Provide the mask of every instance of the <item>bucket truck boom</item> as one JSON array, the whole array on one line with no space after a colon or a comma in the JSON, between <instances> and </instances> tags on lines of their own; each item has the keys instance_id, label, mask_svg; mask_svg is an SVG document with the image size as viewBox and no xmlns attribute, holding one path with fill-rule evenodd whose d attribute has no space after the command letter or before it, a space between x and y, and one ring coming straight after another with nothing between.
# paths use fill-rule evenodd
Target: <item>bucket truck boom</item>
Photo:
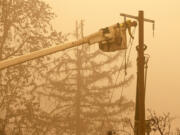
<instances>
[{"instance_id":1,"label":"bucket truck boom","mask_svg":"<svg viewBox=\"0 0 180 135\"><path fill-rule=\"evenodd\" d=\"M0 70L18 64L34 59L51 54L77 46L79 46L86 43L90 45L97 43L99 43L99 47L102 51L109 52L125 49L127 48L126 41L126 30L127 28L130 35L131 36L130 32L130 28L133 26L136 26L137 24L135 21L131 22L132 21L127 21L125 22L120 24L118 23L109 27L108 27L101 29L97 32L89 35L79 40L68 43L63 44L54 46L40 50L36 51L23 55L12 58L5 60L0 61Z\"/></svg>"}]
</instances>

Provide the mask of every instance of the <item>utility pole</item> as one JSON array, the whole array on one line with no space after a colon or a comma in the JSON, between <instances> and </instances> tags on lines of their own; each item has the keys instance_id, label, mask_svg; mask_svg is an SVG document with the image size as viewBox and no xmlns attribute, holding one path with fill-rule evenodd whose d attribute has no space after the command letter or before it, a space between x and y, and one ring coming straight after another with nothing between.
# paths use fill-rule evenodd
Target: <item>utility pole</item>
<instances>
[{"instance_id":1,"label":"utility pole","mask_svg":"<svg viewBox=\"0 0 180 135\"><path fill-rule=\"evenodd\" d=\"M139 28L139 45L136 47L138 56L137 59L137 78L136 95L136 100L135 117L134 134L135 135L145 135L145 85L144 70L145 60L144 51L146 50L147 46L144 45L144 21L153 23L153 27L155 22L154 20L146 19L144 17L144 13L143 11L139 11L138 17L130 15L124 14L119 14L122 16L135 19L138 20Z\"/></svg>"},{"instance_id":2,"label":"utility pole","mask_svg":"<svg viewBox=\"0 0 180 135\"><path fill-rule=\"evenodd\" d=\"M143 11L139 11L139 40L139 44L136 49L137 49L138 56L137 59L137 93L136 106L138 106L138 114L136 111L135 117L137 117L137 124L135 126L137 125L138 126L134 128L138 131L136 131L136 135L145 135L145 97L144 74L145 57L144 54L145 49L144 42L144 15Z\"/></svg>"}]
</instances>

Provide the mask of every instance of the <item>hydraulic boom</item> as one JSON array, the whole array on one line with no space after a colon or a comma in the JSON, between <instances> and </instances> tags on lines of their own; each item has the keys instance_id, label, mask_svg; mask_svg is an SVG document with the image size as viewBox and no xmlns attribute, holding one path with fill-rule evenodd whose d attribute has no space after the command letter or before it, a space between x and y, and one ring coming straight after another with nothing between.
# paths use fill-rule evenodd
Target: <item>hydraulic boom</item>
<instances>
[{"instance_id":1,"label":"hydraulic boom","mask_svg":"<svg viewBox=\"0 0 180 135\"><path fill-rule=\"evenodd\" d=\"M34 59L51 54L70 48L77 46L79 46L86 43L90 45L97 43L99 43L99 47L102 51L109 52L125 49L127 48L126 43L126 30L127 28L130 35L130 29L132 26L136 26L137 24L134 20L133 22L129 21L126 21L126 22L119 24L119 23L106 28L101 29L97 32L89 35L79 40L68 43L63 44L54 46L40 50L32 52L27 54L12 58L6 60L0 61L0 70L18 64Z\"/></svg>"}]
</instances>

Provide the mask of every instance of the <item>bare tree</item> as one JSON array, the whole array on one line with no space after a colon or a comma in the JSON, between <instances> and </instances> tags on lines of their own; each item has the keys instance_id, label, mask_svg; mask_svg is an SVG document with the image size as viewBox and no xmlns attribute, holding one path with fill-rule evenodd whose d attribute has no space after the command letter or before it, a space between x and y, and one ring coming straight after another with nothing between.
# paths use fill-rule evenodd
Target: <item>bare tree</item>
<instances>
[{"instance_id":1,"label":"bare tree","mask_svg":"<svg viewBox=\"0 0 180 135\"><path fill-rule=\"evenodd\" d=\"M148 109L148 114L147 119L148 117L147 129L148 127L150 129L149 133L152 132L156 132L160 134L161 135L169 135L171 134L171 130L172 122L174 119L174 118L170 116L170 113L163 113L162 115L156 114L158 113L151 111L153 110Z\"/></svg>"}]
</instances>

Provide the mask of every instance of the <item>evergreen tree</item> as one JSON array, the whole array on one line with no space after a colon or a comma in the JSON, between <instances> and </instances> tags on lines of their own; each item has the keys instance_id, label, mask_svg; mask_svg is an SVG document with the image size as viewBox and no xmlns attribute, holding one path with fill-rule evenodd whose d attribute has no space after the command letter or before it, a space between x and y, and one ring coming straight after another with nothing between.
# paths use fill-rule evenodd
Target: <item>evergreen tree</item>
<instances>
[{"instance_id":1,"label":"evergreen tree","mask_svg":"<svg viewBox=\"0 0 180 135\"><path fill-rule=\"evenodd\" d=\"M56 117L50 126L54 131L60 134L70 134L74 135L89 134L100 134L105 132L109 129L116 128L116 129L120 128L123 118L122 119L123 113L130 111L134 105L132 101L128 101L125 97L118 98L115 96L117 100L112 100L112 92L115 92L115 94L119 93L122 86L127 86L132 78L132 75L127 76L126 80L122 80L118 83L114 85L115 78L119 72L124 72L125 65L123 65L119 68L118 68L120 64L116 65L122 57L123 52L119 52L111 53L110 55L99 50L95 47L89 48L87 44L80 47L64 51L59 60L53 63L53 68L47 73L42 75L46 79L45 84L38 88L38 93L45 98L52 104L48 109L51 116ZM129 67L130 63L125 66Z\"/></svg>"}]
</instances>

